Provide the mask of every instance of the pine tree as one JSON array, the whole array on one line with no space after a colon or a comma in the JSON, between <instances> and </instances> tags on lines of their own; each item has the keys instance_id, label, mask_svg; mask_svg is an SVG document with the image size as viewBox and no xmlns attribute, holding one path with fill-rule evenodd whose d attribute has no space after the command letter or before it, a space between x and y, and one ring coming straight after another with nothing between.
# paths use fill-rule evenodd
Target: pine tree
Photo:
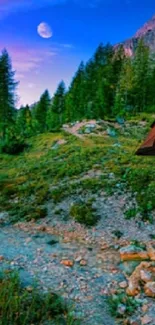
<instances>
[{"instance_id":1,"label":"pine tree","mask_svg":"<svg viewBox=\"0 0 155 325\"><path fill-rule=\"evenodd\" d=\"M114 53L113 58L112 67L113 65L113 84L114 84L116 88L118 83L118 82L120 78L120 74L121 74L125 59L126 59L125 51L123 45L120 45Z\"/></svg>"},{"instance_id":2,"label":"pine tree","mask_svg":"<svg viewBox=\"0 0 155 325\"><path fill-rule=\"evenodd\" d=\"M53 97L51 106L48 111L47 116L47 121L48 129L51 130L55 130L60 128L60 127L63 123L65 119L65 102L66 90L65 83L62 81L61 81Z\"/></svg>"},{"instance_id":3,"label":"pine tree","mask_svg":"<svg viewBox=\"0 0 155 325\"><path fill-rule=\"evenodd\" d=\"M98 114L95 109L96 97L96 86L97 88L96 75L95 64L93 59L90 59L86 65L85 70L85 80L84 99L85 115L87 119L95 118Z\"/></svg>"},{"instance_id":4,"label":"pine tree","mask_svg":"<svg viewBox=\"0 0 155 325\"><path fill-rule=\"evenodd\" d=\"M18 133L25 137L31 136L33 133L32 116L30 109L28 105L24 106L26 107L21 107L19 111L18 112L16 120L16 125Z\"/></svg>"},{"instance_id":5,"label":"pine tree","mask_svg":"<svg viewBox=\"0 0 155 325\"><path fill-rule=\"evenodd\" d=\"M0 129L1 135L4 140L6 132L7 129L13 121L13 120L15 113L15 107L16 95L15 91L18 84L14 79L15 73L12 69L11 59L10 58L8 52L4 49L1 56L0 57Z\"/></svg>"},{"instance_id":6,"label":"pine tree","mask_svg":"<svg viewBox=\"0 0 155 325\"><path fill-rule=\"evenodd\" d=\"M114 90L113 71L114 51L112 46L108 43L109 44L105 45L102 51L102 57L103 55L102 61L102 65L101 62L98 68L98 74L97 83L99 86L97 90L97 92L98 96L102 89L102 111L100 108L99 113L99 117L104 119L104 115L110 115L111 113L111 109L113 105L114 95Z\"/></svg>"},{"instance_id":7,"label":"pine tree","mask_svg":"<svg viewBox=\"0 0 155 325\"><path fill-rule=\"evenodd\" d=\"M113 114L115 115L119 114L119 115L123 114L132 108L133 108L133 88L134 84L133 83L134 75L133 66L131 58L127 57L126 58L124 61L120 75L120 76L117 87L116 92L114 107Z\"/></svg>"},{"instance_id":8,"label":"pine tree","mask_svg":"<svg viewBox=\"0 0 155 325\"><path fill-rule=\"evenodd\" d=\"M148 96L147 100L148 98L148 106L147 111L154 112L155 112L155 69L154 64L152 64L153 68L151 72L151 73L148 84L148 90L147 92Z\"/></svg>"},{"instance_id":9,"label":"pine tree","mask_svg":"<svg viewBox=\"0 0 155 325\"><path fill-rule=\"evenodd\" d=\"M85 67L83 62L82 61L72 81L68 92L66 98L66 119L67 121L71 121L80 120L80 119L85 117L85 108L84 110L85 102Z\"/></svg>"},{"instance_id":10,"label":"pine tree","mask_svg":"<svg viewBox=\"0 0 155 325\"><path fill-rule=\"evenodd\" d=\"M144 43L143 39L142 38L139 42L135 55L134 62L134 106L135 112L139 112L145 110L147 106L147 97L148 85L150 74L150 62L149 49Z\"/></svg>"},{"instance_id":11,"label":"pine tree","mask_svg":"<svg viewBox=\"0 0 155 325\"><path fill-rule=\"evenodd\" d=\"M51 101L50 96L48 90L45 90L45 91L42 95L39 102L36 106L35 111L35 116L37 123L37 127L39 132L45 132L47 128L46 123L47 113L50 106Z\"/></svg>"},{"instance_id":12,"label":"pine tree","mask_svg":"<svg viewBox=\"0 0 155 325\"><path fill-rule=\"evenodd\" d=\"M113 101L114 92L113 89L113 57L114 53L113 48L110 44L103 46L101 43L97 49L92 60L90 62L86 67L87 85L87 90L91 89L91 92L89 92L89 102L92 102L93 112L93 117L98 118L104 118L104 115L110 114Z\"/></svg>"}]
</instances>

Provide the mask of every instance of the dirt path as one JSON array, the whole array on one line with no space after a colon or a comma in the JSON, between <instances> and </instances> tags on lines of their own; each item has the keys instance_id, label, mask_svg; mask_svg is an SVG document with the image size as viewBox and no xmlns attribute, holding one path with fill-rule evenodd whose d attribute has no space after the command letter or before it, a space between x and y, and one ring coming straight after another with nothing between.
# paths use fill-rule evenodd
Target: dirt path
<instances>
[{"instance_id":1,"label":"dirt path","mask_svg":"<svg viewBox=\"0 0 155 325\"><path fill-rule=\"evenodd\" d=\"M89 120L89 123L88 121L84 121L75 123L75 125L71 126L68 125L63 127L63 130L69 133L82 139L84 138L84 135L79 133L79 130L83 127L87 125L96 125L96 120Z\"/></svg>"}]
</instances>

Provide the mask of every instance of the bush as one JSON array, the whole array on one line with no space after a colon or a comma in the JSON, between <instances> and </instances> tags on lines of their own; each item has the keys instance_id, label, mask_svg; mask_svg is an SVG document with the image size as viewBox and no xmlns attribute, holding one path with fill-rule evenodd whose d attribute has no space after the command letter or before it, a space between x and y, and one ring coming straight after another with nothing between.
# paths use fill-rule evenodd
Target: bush
<instances>
[{"instance_id":1,"label":"bush","mask_svg":"<svg viewBox=\"0 0 155 325\"><path fill-rule=\"evenodd\" d=\"M15 155L20 153L24 151L24 150L27 146L27 145L22 138L19 138L14 135L10 136L11 135L7 136L5 140L3 140L0 146L0 149L1 153L7 153L5 154Z\"/></svg>"},{"instance_id":2,"label":"bush","mask_svg":"<svg viewBox=\"0 0 155 325\"><path fill-rule=\"evenodd\" d=\"M136 208L132 208L125 211L125 217L128 221L129 220L133 218L136 218L137 212L138 212Z\"/></svg>"},{"instance_id":3,"label":"bush","mask_svg":"<svg viewBox=\"0 0 155 325\"><path fill-rule=\"evenodd\" d=\"M135 311L140 304L140 303L136 301L133 297L127 296L125 293L121 292L117 294L111 296L108 301L109 303L109 307L112 315L116 317L122 318L126 318L126 316L134 314ZM122 314L121 311L122 306L125 310L124 314L123 312Z\"/></svg>"},{"instance_id":4,"label":"bush","mask_svg":"<svg viewBox=\"0 0 155 325\"><path fill-rule=\"evenodd\" d=\"M92 206L92 203L88 202L84 203L80 202L82 203L76 203L73 205L72 206L70 210L70 215L78 222L87 226L93 226L97 223L98 219L98 218L95 214L95 210Z\"/></svg>"}]
</instances>

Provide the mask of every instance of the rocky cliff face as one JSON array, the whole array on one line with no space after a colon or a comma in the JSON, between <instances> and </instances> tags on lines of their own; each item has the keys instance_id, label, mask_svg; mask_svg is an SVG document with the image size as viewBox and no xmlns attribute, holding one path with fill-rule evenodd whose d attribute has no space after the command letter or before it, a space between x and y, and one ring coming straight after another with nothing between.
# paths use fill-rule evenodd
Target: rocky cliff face
<instances>
[{"instance_id":1,"label":"rocky cliff face","mask_svg":"<svg viewBox=\"0 0 155 325\"><path fill-rule=\"evenodd\" d=\"M127 55L132 56L137 46L139 39L143 38L146 45L149 46L150 49L152 53L155 53L155 14L148 22L144 24L144 26L140 28L132 38L124 42L123 42L125 50Z\"/></svg>"}]
</instances>

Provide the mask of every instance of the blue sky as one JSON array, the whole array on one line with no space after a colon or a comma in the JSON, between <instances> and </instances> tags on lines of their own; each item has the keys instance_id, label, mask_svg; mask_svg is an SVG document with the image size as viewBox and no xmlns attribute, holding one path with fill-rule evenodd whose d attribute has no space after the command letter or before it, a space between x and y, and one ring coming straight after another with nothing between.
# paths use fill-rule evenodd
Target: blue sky
<instances>
[{"instance_id":1,"label":"blue sky","mask_svg":"<svg viewBox=\"0 0 155 325\"><path fill-rule=\"evenodd\" d=\"M54 0L0 0L0 48L7 48L12 58L13 66L16 71L16 76L20 83L18 91L20 98L20 103L31 103L37 100L42 92L48 88L52 95L62 78L68 85L78 66L81 60L87 61L91 56L100 42L105 43L109 41L113 44L133 36L139 27L155 14L155 2L151 0ZM47 23L51 28L53 36L49 38L44 38L37 34L37 26L43 22Z\"/></svg>"}]
</instances>

